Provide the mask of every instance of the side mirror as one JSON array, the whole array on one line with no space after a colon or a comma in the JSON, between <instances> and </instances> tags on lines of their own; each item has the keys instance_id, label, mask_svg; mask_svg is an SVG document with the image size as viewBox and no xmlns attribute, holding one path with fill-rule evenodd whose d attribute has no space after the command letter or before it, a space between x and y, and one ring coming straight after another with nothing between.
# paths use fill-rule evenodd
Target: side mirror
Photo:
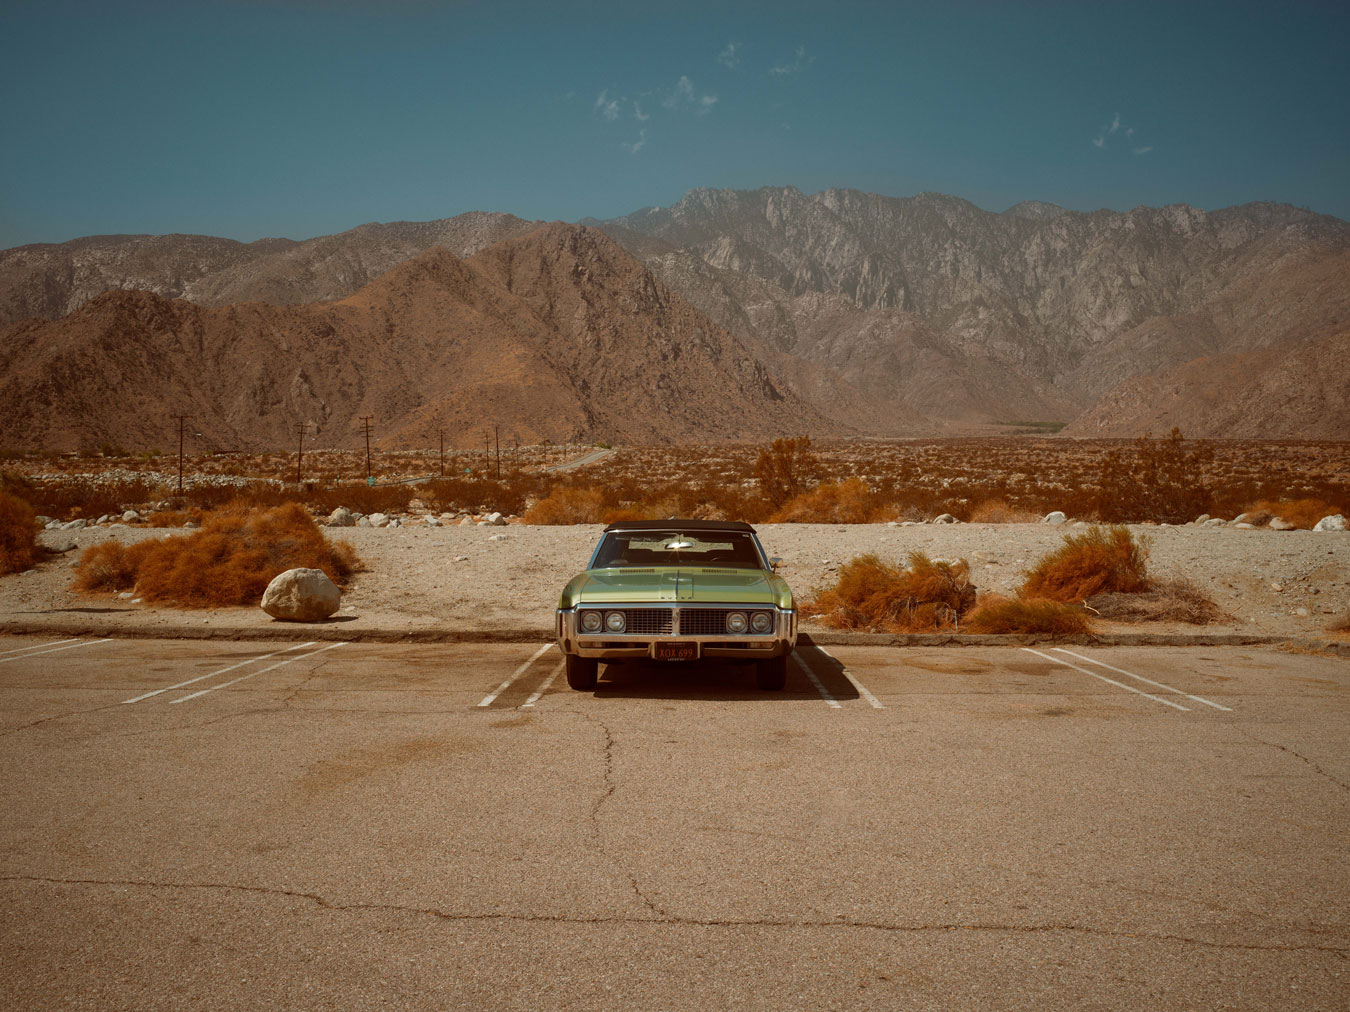
<instances>
[{"instance_id":1,"label":"side mirror","mask_svg":"<svg viewBox=\"0 0 1350 1012\"><path fill-rule=\"evenodd\" d=\"M776 556L770 558L769 561L770 567L772 571L776 572L782 563L782 558Z\"/></svg>"}]
</instances>

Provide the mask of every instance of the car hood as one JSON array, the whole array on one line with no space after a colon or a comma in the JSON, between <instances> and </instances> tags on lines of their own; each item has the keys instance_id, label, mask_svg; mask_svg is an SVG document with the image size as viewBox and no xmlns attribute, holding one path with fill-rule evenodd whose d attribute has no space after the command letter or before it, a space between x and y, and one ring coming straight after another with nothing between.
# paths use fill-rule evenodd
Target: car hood
<instances>
[{"instance_id":1,"label":"car hood","mask_svg":"<svg viewBox=\"0 0 1350 1012\"><path fill-rule=\"evenodd\" d=\"M563 608L580 604L687 603L723 603L791 607L791 594L781 577L761 570L721 569L698 567L657 567L638 569L596 569L586 571L570 583L564 593Z\"/></svg>"}]
</instances>

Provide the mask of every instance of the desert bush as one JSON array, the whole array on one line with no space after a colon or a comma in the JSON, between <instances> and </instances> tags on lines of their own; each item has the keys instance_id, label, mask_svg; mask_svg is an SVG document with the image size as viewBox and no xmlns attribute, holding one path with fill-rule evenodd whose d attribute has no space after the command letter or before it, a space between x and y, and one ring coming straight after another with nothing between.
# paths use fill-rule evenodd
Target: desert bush
<instances>
[{"instance_id":1,"label":"desert bush","mask_svg":"<svg viewBox=\"0 0 1350 1012\"><path fill-rule=\"evenodd\" d=\"M1323 500L1315 498L1304 498L1293 500L1261 500L1241 511L1248 515L1248 522L1257 523L1265 523L1277 516L1293 524L1300 529L1310 530L1324 517L1346 511Z\"/></svg>"},{"instance_id":2,"label":"desert bush","mask_svg":"<svg viewBox=\"0 0 1350 1012\"><path fill-rule=\"evenodd\" d=\"M86 478L69 478L55 481L28 481L25 498L39 513L56 517L93 517L121 512L128 506L162 499L168 489L159 483L139 478L119 480L97 481Z\"/></svg>"},{"instance_id":3,"label":"desert bush","mask_svg":"<svg viewBox=\"0 0 1350 1012\"><path fill-rule=\"evenodd\" d=\"M147 526L154 528L162 528L181 527L186 523L190 521L201 523L206 515L201 509L195 507L184 510L166 510L154 512L145 518Z\"/></svg>"},{"instance_id":4,"label":"desert bush","mask_svg":"<svg viewBox=\"0 0 1350 1012\"><path fill-rule=\"evenodd\" d=\"M547 496L529 508L521 518L525 524L554 525L606 523L605 517L615 509L613 501L602 488L567 488L556 488Z\"/></svg>"},{"instance_id":5,"label":"desert bush","mask_svg":"<svg viewBox=\"0 0 1350 1012\"><path fill-rule=\"evenodd\" d=\"M818 467L818 462L812 452L810 435L775 439L770 447L761 451L754 466L754 477L758 481L762 495L772 507L779 508L804 491L812 475Z\"/></svg>"},{"instance_id":6,"label":"desert bush","mask_svg":"<svg viewBox=\"0 0 1350 1012\"><path fill-rule=\"evenodd\" d=\"M1026 578L1019 591L1019 596L1026 599L1045 599L1063 602L1079 602L1100 593L1134 593L1147 589L1146 563L1148 554L1146 546L1136 542L1127 527L1115 526L1109 528L1095 527L1081 534L1066 534L1061 547L1045 556L1031 569L1024 573Z\"/></svg>"},{"instance_id":7,"label":"desert bush","mask_svg":"<svg viewBox=\"0 0 1350 1012\"><path fill-rule=\"evenodd\" d=\"M1183 578L1154 583L1146 590L1133 593L1101 593L1087 599L1087 605L1103 618L1131 622L1151 621L1206 625L1233 621L1232 617L1225 612L1194 582Z\"/></svg>"},{"instance_id":8,"label":"desert bush","mask_svg":"<svg viewBox=\"0 0 1350 1012\"><path fill-rule=\"evenodd\" d=\"M769 523L838 523L861 524L869 522L873 509L873 496L865 482L858 478L851 478L842 482L822 484L791 499L770 517Z\"/></svg>"},{"instance_id":9,"label":"desert bush","mask_svg":"<svg viewBox=\"0 0 1350 1012\"><path fill-rule=\"evenodd\" d=\"M920 632L955 628L961 617L974 603L975 593L969 581L969 568L964 560L953 562L932 560L922 553L914 552L908 556L908 567L882 560L873 553L857 556L841 566L835 586L819 591L801 606L802 617L816 617L833 628L894 632Z\"/></svg>"},{"instance_id":10,"label":"desert bush","mask_svg":"<svg viewBox=\"0 0 1350 1012\"><path fill-rule=\"evenodd\" d=\"M1090 627L1088 612L1071 604L1049 600L1010 599L994 595L981 599L978 606L967 618L964 624L964 631L993 634L1035 633L1063 635L1089 632Z\"/></svg>"},{"instance_id":11,"label":"desert bush","mask_svg":"<svg viewBox=\"0 0 1350 1012\"><path fill-rule=\"evenodd\" d=\"M127 548L113 541L87 549L79 561L74 589L135 589L143 599L189 607L256 605L269 582L282 571L297 567L321 569L340 586L347 583L359 564L354 552L346 542L330 543L299 503L292 503L265 510L226 510L208 515L202 528L190 535L142 541Z\"/></svg>"},{"instance_id":12,"label":"desert bush","mask_svg":"<svg viewBox=\"0 0 1350 1012\"><path fill-rule=\"evenodd\" d=\"M964 518L970 523L1023 523L1038 522L1043 515L1027 509L1012 506L1005 499L998 498L984 500L972 506Z\"/></svg>"},{"instance_id":13,"label":"desert bush","mask_svg":"<svg viewBox=\"0 0 1350 1012\"><path fill-rule=\"evenodd\" d=\"M1188 443L1177 427L1166 438L1154 440L1149 433L1134 442L1132 452L1113 450L1106 455L1100 470L1095 505L1095 514L1104 521L1154 520L1158 522L1185 523L1214 508L1214 496L1206 484L1206 471L1214 456L1213 448L1206 444Z\"/></svg>"},{"instance_id":14,"label":"desert bush","mask_svg":"<svg viewBox=\"0 0 1350 1012\"><path fill-rule=\"evenodd\" d=\"M0 574L16 573L29 569L35 564L38 554L37 537L38 527L34 510L26 501L5 491L0 491Z\"/></svg>"}]
</instances>

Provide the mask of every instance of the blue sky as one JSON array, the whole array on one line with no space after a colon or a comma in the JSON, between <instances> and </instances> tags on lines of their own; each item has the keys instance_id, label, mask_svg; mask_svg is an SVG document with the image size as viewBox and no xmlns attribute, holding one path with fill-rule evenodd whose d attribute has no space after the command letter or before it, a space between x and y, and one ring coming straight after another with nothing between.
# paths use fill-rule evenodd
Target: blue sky
<instances>
[{"instance_id":1,"label":"blue sky","mask_svg":"<svg viewBox=\"0 0 1350 1012\"><path fill-rule=\"evenodd\" d=\"M720 3L567 3L320 0L142 3L6 0L1 11L0 247L106 233L198 232L244 239L325 234L370 221L433 219L478 208L546 219L604 218L675 201L689 188L794 185L809 193L835 185L900 196L931 190L955 194L993 211L1033 198L1083 210L1185 202L1209 209L1252 200L1285 201L1350 219L1350 5L1325 3Z\"/></svg>"}]
</instances>

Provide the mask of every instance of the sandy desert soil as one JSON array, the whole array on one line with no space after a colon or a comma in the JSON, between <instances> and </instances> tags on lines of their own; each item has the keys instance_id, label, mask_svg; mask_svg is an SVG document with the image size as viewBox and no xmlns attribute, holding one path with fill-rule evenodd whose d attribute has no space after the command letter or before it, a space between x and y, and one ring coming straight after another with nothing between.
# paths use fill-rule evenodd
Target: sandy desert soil
<instances>
[{"instance_id":1,"label":"sandy desert soil","mask_svg":"<svg viewBox=\"0 0 1350 1012\"><path fill-rule=\"evenodd\" d=\"M585 564L601 528L597 526L546 527L512 524L505 527L330 528L329 535L351 542L366 567L346 593L336 621L354 633L372 630L425 631L535 630L547 636L559 590ZM1235 618L1231 625L1208 628L1287 636L1318 635L1350 606L1350 535L1339 533L1140 525L1131 529L1150 540L1150 572L1157 577L1185 576L1195 581ZM899 560L915 549L936 558L966 558L978 589L1009 592L1020 582L1020 571L1060 543L1064 529L1042 524L870 525L799 525L761 525L758 530L767 551L784 559L781 570L800 598L831 579L837 565L864 551ZM181 533L171 530L102 528L42 533L43 545L76 545L78 549L50 559L28 573L0 578L0 624L68 627L76 623L94 633L126 625L261 630L279 625L258 609L180 610L139 605L109 594L78 594L68 591L78 550L113 536L126 542Z\"/></svg>"}]
</instances>

